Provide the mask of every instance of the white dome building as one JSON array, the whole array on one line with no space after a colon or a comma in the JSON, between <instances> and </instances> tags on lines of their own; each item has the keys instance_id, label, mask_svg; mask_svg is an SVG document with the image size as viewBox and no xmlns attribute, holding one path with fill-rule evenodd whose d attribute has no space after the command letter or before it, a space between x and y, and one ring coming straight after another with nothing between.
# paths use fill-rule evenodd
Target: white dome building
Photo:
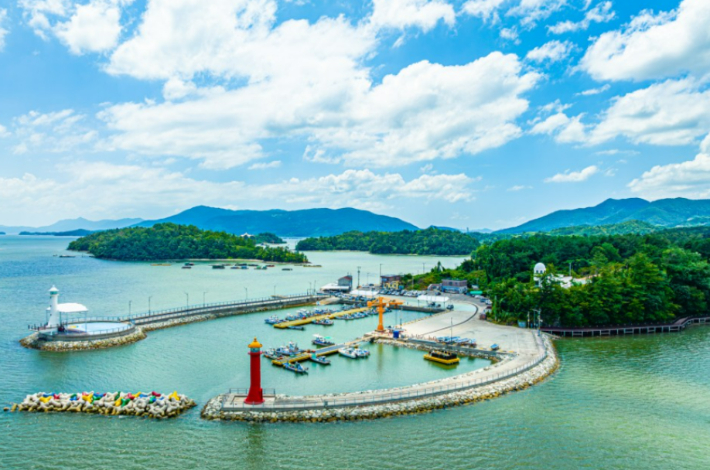
<instances>
[{"instance_id":1,"label":"white dome building","mask_svg":"<svg viewBox=\"0 0 710 470\"><path fill-rule=\"evenodd\" d=\"M546 271L546 266L542 263L540 262L535 265L533 270L535 275L544 275Z\"/></svg>"}]
</instances>

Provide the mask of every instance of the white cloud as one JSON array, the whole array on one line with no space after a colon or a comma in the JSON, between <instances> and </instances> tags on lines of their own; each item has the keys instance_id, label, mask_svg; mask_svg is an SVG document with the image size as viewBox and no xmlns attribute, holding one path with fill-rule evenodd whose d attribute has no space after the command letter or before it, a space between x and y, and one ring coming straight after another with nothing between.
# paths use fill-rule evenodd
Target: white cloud
<instances>
[{"instance_id":1,"label":"white cloud","mask_svg":"<svg viewBox=\"0 0 710 470\"><path fill-rule=\"evenodd\" d=\"M508 10L507 15L521 17L521 24L526 27L534 27L538 21L546 19L552 14L558 11L567 4L567 0L520 0L518 4Z\"/></svg>"},{"instance_id":2,"label":"white cloud","mask_svg":"<svg viewBox=\"0 0 710 470\"><path fill-rule=\"evenodd\" d=\"M81 54L87 52L104 52L112 49L117 45L122 29L120 22L121 14L121 7L130 4L134 0L90 0L87 4L69 0L19 0L29 24L34 30L36 34L45 39L50 35L56 36L75 54Z\"/></svg>"},{"instance_id":3,"label":"white cloud","mask_svg":"<svg viewBox=\"0 0 710 470\"><path fill-rule=\"evenodd\" d=\"M622 135L635 143L644 143L656 145L684 145L694 143L700 137L710 132L710 90L703 90L702 84L689 78L681 80L667 80L616 98L612 105L602 114L602 120L593 130L590 135L590 142L595 144L607 141Z\"/></svg>"},{"instance_id":4,"label":"white cloud","mask_svg":"<svg viewBox=\"0 0 710 470\"><path fill-rule=\"evenodd\" d=\"M587 140L587 131L585 126L581 122L582 114L576 116L571 118L561 111L550 116L546 119L535 124L530 131L531 134L539 134L554 135L555 140L560 143L580 143Z\"/></svg>"},{"instance_id":5,"label":"white cloud","mask_svg":"<svg viewBox=\"0 0 710 470\"><path fill-rule=\"evenodd\" d=\"M610 21L615 17L615 13L612 9L612 1L605 1L600 3L585 13L585 17L579 22L574 22L567 20L547 27L549 31L554 34L560 34L582 30L587 30L592 22L601 23Z\"/></svg>"},{"instance_id":6,"label":"white cloud","mask_svg":"<svg viewBox=\"0 0 710 470\"><path fill-rule=\"evenodd\" d=\"M683 0L678 9L670 12L662 12L655 15L648 11L644 11L636 17L622 30L604 33L589 47L580 64L581 68L597 80L642 80L675 76L680 73L689 72L703 75L710 71L710 36L707 31L710 20L710 3L706 0Z\"/></svg>"},{"instance_id":7,"label":"white cloud","mask_svg":"<svg viewBox=\"0 0 710 470\"><path fill-rule=\"evenodd\" d=\"M710 134L708 134L702 142L700 146L700 149L701 153L710 154Z\"/></svg>"},{"instance_id":8,"label":"white cloud","mask_svg":"<svg viewBox=\"0 0 710 470\"><path fill-rule=\"evenodd\" d=\"M373 0L373 10L370 20L370 24L378 29L390 28L403 30L410 27L416 27L426 32L432 29L441 21L450 26L454 25L456 16L452 5L443 0Z\"/></svg>"},{"instance_id":9,"label":"white cloud","mask_svg":"<svg viewBox=\"0 0 710 470\"><path fill-rule=\"evenodd\" d=\"M288 80L270 80L229 91L220 91L178 103L130 103L109 107L99 115L115 133L110 142L112 147L152 155L185 156L203 160L207 168L229 168L264 156L259 141L276 136L309 136L312 143L303 158L313 161L343 161L349 166L389 166L476 153L502 145L522 134L515 120L528 109L528 101L520 96L533 87L539 78L534 72L522 73L522 66L515 55L492 54L462 66L444 66L424 61L408 66L395 75L387 75L378 86L372 86L369 80L351 78L324 84L315 76L310 85Z\"/></svg>"},{"instance_id":10,"label":"white cloud","mask_svg":"<svg viewBox=\"0 0 710 470\"><path fill-rule=\"evenodd\" d=\"M517 28L513 27L509 28L504 28L500 30L499 34L501 38L507 40L511 41L516 44L520 44Z\"/></svg>"},{"instance_id":11,"label":"white cloud","mask_svg":"<svg viewBox=\"0 0 710 470\"><path fill-rule=\"evenodd\" d=\"M257 170L272 169L279 168L281 165L281 161L277 160L269 162L254 163L247 169L252 170Z\"/></svg>"},{"instance_id":12,"label":"white cloud","mask_svg":"<svg viewBox=\"0 0 710 470\"><path fill-rule=\"evenodd\" d=\"M473 199L471 186L476 180L463 174L453 175L422 176L408 181L396 173L377 174L367 170L348 170L342 173L300 180L296 178L264 185L251 185L240 181L216 182L192 179L184 174L157 167L145 167L137 165L119 165L102 162L78 161L69 165L60 165L55 179L39 178L29 173L19 178L0 178L0 199L15 202L0 207L0 217L23 224L43 221L48 212L59 218L83 216L100 218L109 213L114 217L127 217L142 214L146 217L157 217L193 206L197 203L224 206L244 203L254 208L266 208L276 206L292 208L311 207L316 204L323 207L353 207L376 209L388 208L400 198L414 198L425 202L437 200L449 202L468 201Z\"/></svg>"},{"instance_id":13,"label":"white cloud","mask_svg":"<svg viewBox=\"0 0 710 470\"><path fill-rule=\"evenodd\" d=\"M66 109L61 111L46 113L33 111L12 120L12 134L18 141L12 152L16 154L24 154L31 150L58 153L74 150L83 147L92 149L98 138L98 133L89 126L84 124L85 115L77 114L73 109Z\"/></svg>"},{"instance_id":14,"label":"white cloud","mask_svg":"<svg viewBox=\"0 0 710 470\"><path fill-rule=\"evenodd\" d=\"M602 86L602 87L590 89L585 90L579 93L577 93L577 95L582 96L591 96L600 94L605 92L609 90L610 88L610 84L606 84Z\"/></svg>"},{"instance_id":15,"label":"white cloud","mask_svg":"<svg viewBox=\"0 0 710 470\"><path fill-rule=\"evenodd\" d=\"M527 53L526 58L531 61L539 63L546 61L553 62L557 62L566 58L569 54L573 47L572 43L568 41L562 42L555 40L553 40L541 46L534 48Z\"/></svg>"},{"instance_id":16,"label":"white cloud","mask_svg":"<svg viewBox=\"0 0 710 470\"><path fill-rule=\"evenodd\" d=\"M516 185L507 189L507 191L512 192L516 192L528 189L532 189L532 186L522 185Z\"/></svg>"},{"instance_id":17,"label":"white cloud","mask_svg":"<svg viewBox=\"0 0 710 470\"><path fill-rule=\"evenodd\" d=\"M2 52L5 46L5 38L9 31L6 26L5 26L8 20L7 13L7 9L0 9L0 52Z\"/></svg>"},{"instance_id":18,"label":"white cloud","mask_svg":"<svg viewBox=\"0 0 710 470\"><path fill-rule=\"evenodd\" d=\"M5 138L10 136L11 135L11 131L10 133L5 126L1 125L0 126L0 138Z\"/></svg>"},{"instance_id":19,"label":"white cloud","mask_svg":"<svg viewBox=\"0 0 710 470\"><path fill-rule=\"evenodd\" d=\"M564 173L559 173L551 177L544 180L545 183L570 183L581 182L585 181L599 171L598 167L594 166L589 166L580 171L576 172L570 172L569 170Z\"/></svg>"},{"instance_id":20,"label":"white cloud","mask_svg":"<svg viewBox=\"0 0 710 470\"><path fill-rule=\"evenodd\" d=\"M492 20L494 22L499 20L498 11L506 0L467 0L462 7L462 12L472 16L479 17L486 21Z\"/></svg>"},{"instance_id":21,"label":"white cloud","mask_svg":"<svg viewBox=\"0 0 710 470\"><path fill-rule=\"evenodd\" d=\"M628 186L632 191L646 198L653 199L683 197L704 199L710 197L710 155L706 153L700 153L693 160L672 164L655 166L650 170L643 173L641 177L633 180Z\"/></svg>"}]
</instances>

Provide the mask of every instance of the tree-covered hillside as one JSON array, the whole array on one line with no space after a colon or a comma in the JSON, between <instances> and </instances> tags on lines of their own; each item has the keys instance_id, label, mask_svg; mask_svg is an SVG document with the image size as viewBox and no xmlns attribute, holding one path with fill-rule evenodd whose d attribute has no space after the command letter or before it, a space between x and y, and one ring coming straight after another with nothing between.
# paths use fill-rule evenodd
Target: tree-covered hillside
<instances>
[{"instance_id":1,"label":"tree-covered hillside","mask_svg":"<svg viewBox=\"0 0 710 470\"><path fill-rule=\"evenodd\" d=\"M365 251L375 254L407 254L430 255L470 255L479 245L478 240L472 236L458 231L444 230L432 227L424 230L392 232L362 232L354 231L331 237L308 238L298 242L296 249L302 251L327 251L340 250Z\"/></svg>"},{"instance_id":2,"label":"tree-covered hillside","mask_svg":"<svg viewBox=\"0 0 710 470\"><path fill-rule=\"evenodd\" d=\"M223 232L201 230L194 226L185 226L168 223L147 227L136 227L97 232L71 242L69 246L69 250L89 252L98 258L131 261L145 261L179 259L257 259L266 261L289 262L307 262L305 255L289 251L283 248L264 248L256 246L257 242L252 238L244 238Z\"/></svg>"},{"instance_id":3,"label":"tree-covered hillside","mask_svg":"<svg viewBox=\"0 0 710 470\"><path fill-rule=\"evenodd\" d=\"M524 321L535 309L540 309L544 324L571 327L668 321L680 317L707 314L710 303L710 227L688 229L675 229L644 235L623 235L588 237L572 236L557 237L542 235L506 239L479 247L474 256L454 270L435 269L423 276L415 276L412 285L422 287L449 277L467 279L471 285L478 284L494 300L493 318L502 322ZM538 285L533 277L532 270L537 262L546 263L547 272ZM567 289L560 284L558 277L569 273L571 263L573 277L580 280Z\"/></svg>"}]
</instances>

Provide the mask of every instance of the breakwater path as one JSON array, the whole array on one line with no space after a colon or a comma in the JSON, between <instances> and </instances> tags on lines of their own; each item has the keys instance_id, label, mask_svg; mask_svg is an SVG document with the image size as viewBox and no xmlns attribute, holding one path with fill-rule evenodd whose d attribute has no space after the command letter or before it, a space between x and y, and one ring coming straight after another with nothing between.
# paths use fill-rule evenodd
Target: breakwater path
<instances>
[{"instance_id":1,"label":"breakwater path","mask_svg":"<svg viewBox=\"0 0 710 470\"><path fill-rule=\"evenodd\" d=\"M321 295L307 294L293 294L295 295L275 296L258 299L252 299L243 301L225 302L189 306L139 314L130 315L116 318L120 321L129 321L146 330L156 329L183 323L230 316L248 313L281 309L314 303L325 298Z\"/></svg>"}]
</instances>

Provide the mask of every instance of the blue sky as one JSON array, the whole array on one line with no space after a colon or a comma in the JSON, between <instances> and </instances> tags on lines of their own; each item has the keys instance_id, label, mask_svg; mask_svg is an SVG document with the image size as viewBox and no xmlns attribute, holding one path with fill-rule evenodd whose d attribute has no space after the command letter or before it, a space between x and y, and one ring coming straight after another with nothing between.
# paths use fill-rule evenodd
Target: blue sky
<instances>
[{"instance_id":1,"label":"blue sky","mask_svg":"<svg viewBox=\"0 0 710 470\"><path fill-rule=\"evenodd\" d=\"M594 205L608 198L710 197L710 40L710 2L703 0L628 2L597 0L377 0L373 1L267 0L21 0L0 7L0 225L44 225L63 218L163 217L198 204L241 209L355 207L400 217L421 226L438 225L466 228L505 228L559 209Z\"/></svg>"}]
</instances>

